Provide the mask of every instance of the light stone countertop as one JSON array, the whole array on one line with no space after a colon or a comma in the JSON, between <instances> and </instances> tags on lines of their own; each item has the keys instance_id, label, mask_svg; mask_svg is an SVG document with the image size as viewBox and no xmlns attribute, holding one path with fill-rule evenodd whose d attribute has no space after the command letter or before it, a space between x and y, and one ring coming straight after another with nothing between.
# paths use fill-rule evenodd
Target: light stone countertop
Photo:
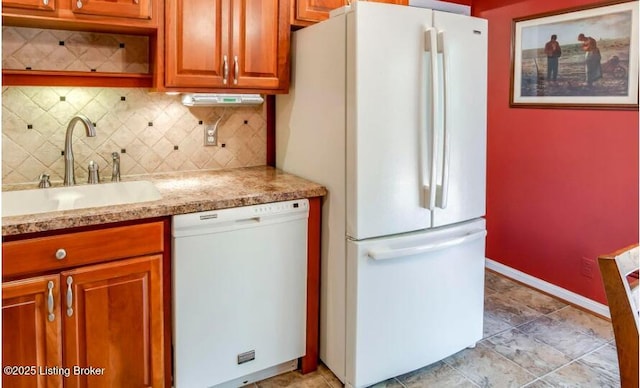
<instances>
[{"instance_id":1,"label":"light stone countertop","mask_svg":"<svg viewBox=\"0 0 640 388\"><path fill-rule=\"evenodd\" d=\"M208 171L181 172L130 177L122 180L145 180L153 182L163 196L161 200L131 204L42 213L30 215L2 217L2 235L6 236L63 229L82 226L86 226L204 211L313 197L324 196L327 192L325 187L307 180L268 166L253 167Z\"/></svg>"}]
</instances>

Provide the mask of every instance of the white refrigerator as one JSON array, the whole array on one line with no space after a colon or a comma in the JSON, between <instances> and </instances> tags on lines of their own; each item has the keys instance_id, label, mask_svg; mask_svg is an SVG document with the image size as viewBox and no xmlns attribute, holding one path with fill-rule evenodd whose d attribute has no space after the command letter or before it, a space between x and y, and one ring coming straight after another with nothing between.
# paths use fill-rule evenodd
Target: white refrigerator
<instances>
[{"instance_id":1,"label":"white refrigerator","mask_svg":"<svg viewBox=\"0 0 640 388\"><path fill-rule=\"evenodd\" d=\"M412 7L360 1L336 11L330 19L292 33L292 86L289 94L276 97L276 167L324 184L329 192L323 203L321 271L320 358L348 387L362 387L423 367L473 345L482 338L485 231L486 127L487 21L482 19Z\"/></svg>"}]
</instances>

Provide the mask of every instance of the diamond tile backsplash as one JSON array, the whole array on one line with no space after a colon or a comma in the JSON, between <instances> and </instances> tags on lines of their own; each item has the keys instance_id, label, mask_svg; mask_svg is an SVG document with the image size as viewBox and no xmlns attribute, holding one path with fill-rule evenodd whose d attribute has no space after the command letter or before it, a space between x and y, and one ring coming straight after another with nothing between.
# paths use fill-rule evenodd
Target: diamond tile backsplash
<instances>
[{"instance_id":1,"label":"diamond tile backsplash","mask_svg":"<svg viewBox=\"0 0 640 388\"><path fill-rule=\"evenodd\" d=\"M2 69L26 70L83 71L90 72L149 73L149 38L144 36L98 33L77 31L55 30L19 27L2 27Z\"/></svg>"},{"instance_id":2,"label":"diamond tile backsplash","mask_svg":"<svg viewBox=\"0 0 640 388\"><path fill-rule=\"evenodd\" d=\"M53 183L62 181L64 173L63 151L67 124L75 114L84 114L95 124L97 136L87 138L83 126L77 123L73 135L73 148L75 159L76 181L87 182L87 164L93 159L99 165L101 181L109 181L111 176L111 152L121 152L121 176L152 173L215 169L266 165L266 116L264 104L256 107L188 108L181 104L180 97L151 92L139 88L38 87L6 87L2 89L2 184L37 183L39 175L48 172ZM203 146L205 126L214 124L222 116L218 128L218 146Z\"/></svg>"}]
</instances>

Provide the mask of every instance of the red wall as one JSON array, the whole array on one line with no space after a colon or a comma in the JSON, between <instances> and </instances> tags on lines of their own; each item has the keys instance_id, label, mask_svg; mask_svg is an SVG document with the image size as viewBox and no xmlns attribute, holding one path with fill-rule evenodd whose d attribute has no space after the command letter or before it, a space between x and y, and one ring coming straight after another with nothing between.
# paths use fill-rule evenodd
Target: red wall
<instances>
[{"instance_id":1,"label":"red wall","mask_svg":"<svg viewBox=\"0 0 640 388\"><path fill-rule=\"evenodd\" d=\"M487 257L523 272L602 303L606 302L596 258L600 255L638 242L639 188L638 134L639 130L638 111L519 109L509 107L511 24L512 18L594 3L586 0L556 0L552 2L533 0L516 2L507 0L500 4L513 4L496 8L497 0L473 0L474 14L489 20L488 159L487 184ZM583 275L583 257L592 261L592 277Z\"/></svg>"}]
</instances>

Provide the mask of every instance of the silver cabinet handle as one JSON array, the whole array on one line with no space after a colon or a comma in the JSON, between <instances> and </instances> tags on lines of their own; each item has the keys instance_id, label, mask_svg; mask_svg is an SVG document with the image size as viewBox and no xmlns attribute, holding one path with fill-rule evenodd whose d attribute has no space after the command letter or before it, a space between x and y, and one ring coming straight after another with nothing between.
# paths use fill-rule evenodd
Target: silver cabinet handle
<instances>
[{"instance_id":1,"label":"silver cabinet handle","mask_svg":"<svg viewBox=\"0 0 640 388\"><path fill-rule=\"evenodd\" d=\"M55 254L56 258L56 259L60 260L64 259L67 255L67 253L65 249L61 248L57 250Z\"/></svg>"},{"instance_id":2,"label":"silver cabinet handle","mask_svg":"<svg viewBox=\"0 0 640 388\"><path fill-rule=\"evenodd\" d=\"M67 285L67 293L66 297L67 311L67 316L71 317L73 314L73 292L71 286L73 282L73 278L70 276L68 276L66 281Z\"/></svg>"},{"instance_id":3,"label":"silver cabinet handle","mask_svg":"<svg viewBox=\"0 0 640 388\"><path fill-rule=\"evenodd\" d=\"M77 8L80 9L81 9L83 5L82 0L77 0L76 5Z\"/></svg>"},{"instance_id":4,"label":"silver cabinet handle","mask_svg":"<svg viewBox=\"0 0 640 388\"><path fill-rule=\"evenodd\" d=\"M48 321L50 322L54 321L55 317L54 312L54 300L53 293L52 291L54 287L54 283L53 281L49 281L47 285L48 291L47 301L48 313Z\"/></svg>"},{"instance_id":5,"label":"silver cabinet handle","mask_svg":"<svg viewBox=\"0 0 640 388\"><path fill-rule=\"evenodd\" d=\"M49 3L49 0L43 0L43 3L46 7Z\"/></svg>"},{"instance_id":6,"label":"silver cabinet handle","mask_svg":"<svg viewBox=\"0 0 640 388\"><path fill-rule=\"evenodd\" d=\"M239 70L238 57L236 56L234 56L234 84L236 85L238 84Z\"/></svg>"},{"instance_id":7,"label":"silver cabinet handle","mask_svg":"<svg viewBox=\"0 0 640 388\"><path fill-rule=\"evenodd\" d=\"M226 55L224 55L223 58L223 84L227 84L229 68L228 70L228 59Z\"/></svg>"}]
</instances>

